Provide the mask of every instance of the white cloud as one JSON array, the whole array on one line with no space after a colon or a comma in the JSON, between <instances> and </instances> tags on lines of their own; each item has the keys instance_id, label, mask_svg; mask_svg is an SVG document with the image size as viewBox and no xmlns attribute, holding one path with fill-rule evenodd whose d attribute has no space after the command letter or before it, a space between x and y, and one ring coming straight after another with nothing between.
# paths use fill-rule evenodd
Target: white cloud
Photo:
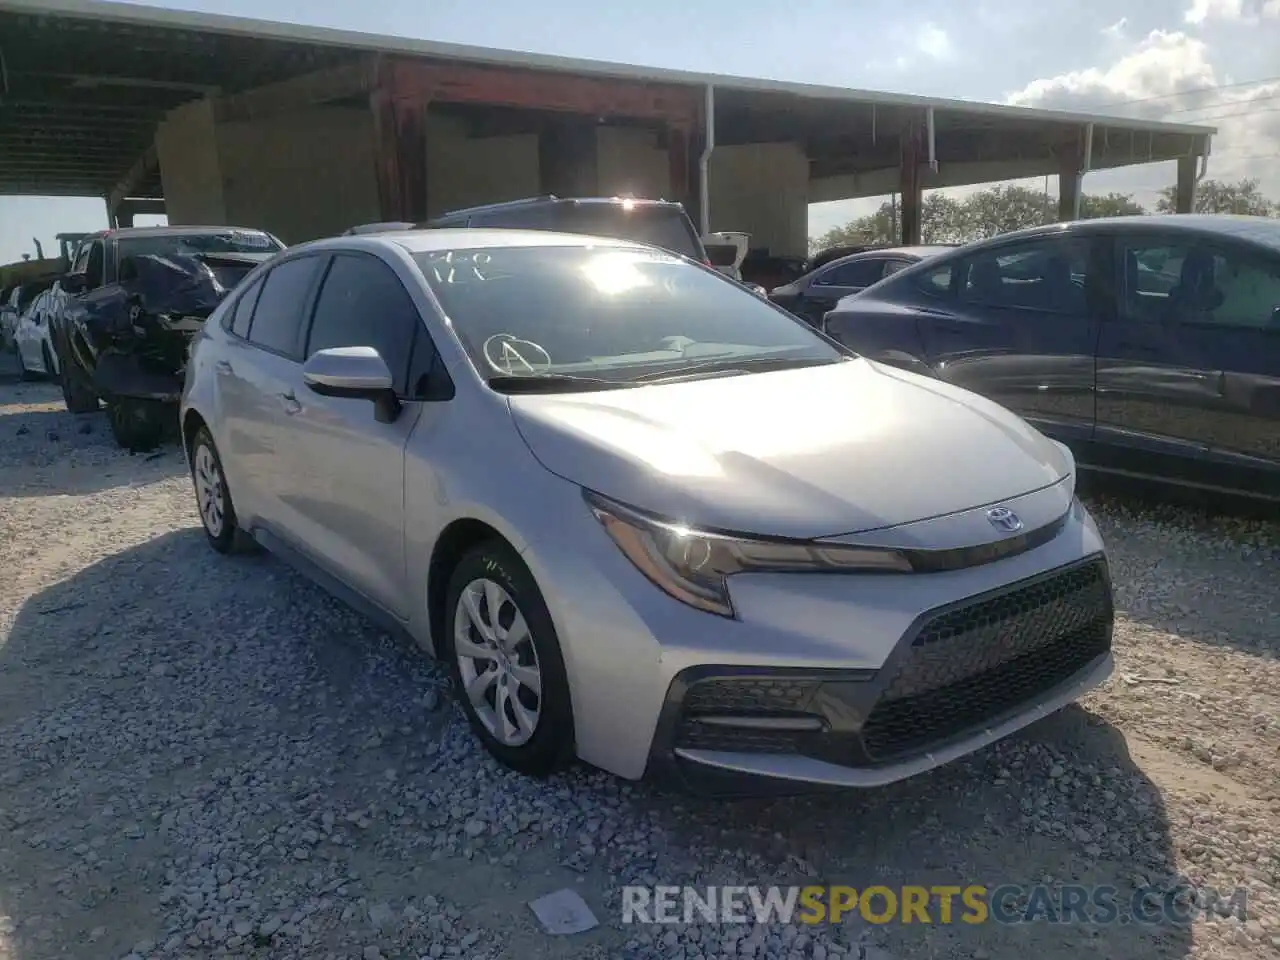
<instances>
[{"instance_id":1,"label":"white cloud","mask_svg":"<svg viewBox=\"0 0 1280 960\"><path fill-rule=\"evenodd\" d=\"M1189 24L1198 25L1213 21L1233 23L1246 22L1256 22L1261 19L1280 19L1280 0L1192 0L1191 6L1184 13L1184 21Z\"/></svg>"},{"instance_id":2,"label":"white cloud","mask_svg":"<svg viewBox=\"0 0 1280 960\"><path fill-rule=\"evenodd\" d=\"M1128 22L1128 17L1122 17L1117 21L1099 31L1110 40L1122 40L1125 36L1125 32Z\"/></svg>"},{"instance_id":3,"label":"white cloud","mask_svg":"<svg viewBox=\"0 0 1280 960\"><path fill-rule=\"evenodd\" d=\"M953 47L950 38L945 30L932 23L925 23L916 37L916 45L918 50L933 59L940 60L950 57L953 51Z\"/></svg>"},{"instance_id":4,"label":"white cloud","mask_svg":"<svg viewBox=\"0 0 1280 960\"><path fill-rule=\"evenodd\" d=\"M1264 191L1280 196L1280 176L1266 157L1280 154L1280 83L1236 86L1216 68L1206 42L1183 33L1156 30L1108 66L1093 67L1037 80L1007 98L1013 104L1157 119L1216 127L1208 175L1228 180L1253 175L1262 180ZM1141 165L1127 174L1137 181L1145 178Z\"/></svg>"}]
</instances>

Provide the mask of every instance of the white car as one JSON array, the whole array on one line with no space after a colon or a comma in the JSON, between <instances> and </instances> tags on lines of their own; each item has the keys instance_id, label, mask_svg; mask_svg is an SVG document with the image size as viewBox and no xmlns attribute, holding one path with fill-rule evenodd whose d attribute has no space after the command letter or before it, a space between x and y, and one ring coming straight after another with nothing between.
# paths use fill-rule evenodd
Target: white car
<instances>
[{"instance_id":1,"label":"white car","mask_svg":"<svg viewBox=\"0 0 1280 960\"><path fill-rule=\"evenodd\" d=\"M50 337L50 319L61 306L64 296L59 282L51 288L39 294L19 318L14 329L14 340L20 371L25 380L39 376L55 378L59 372L54 346Z\"/></svg>"},{"instance_id":2,"label":"white car","mask_svg":"<svg viewBox=\"0 0 1280 960\"><path fill-rule=\"evenodd\" d=\"M259 542L395 632L406 633L443 659L478 738L504 764L540 776L575 756L628 779L661 771L716 790L732 781L870 787L913 775L982 747L1068 704L1112 672L1112 594L1102 539L1076 494L1072 454L999 405L956 387L851 355L790 314L699 263L632 242L516 230L436 229L337 238L295 246L252 271L195 335L180 420L204 531L220 553Z\"/></svg>"}]
</instances>

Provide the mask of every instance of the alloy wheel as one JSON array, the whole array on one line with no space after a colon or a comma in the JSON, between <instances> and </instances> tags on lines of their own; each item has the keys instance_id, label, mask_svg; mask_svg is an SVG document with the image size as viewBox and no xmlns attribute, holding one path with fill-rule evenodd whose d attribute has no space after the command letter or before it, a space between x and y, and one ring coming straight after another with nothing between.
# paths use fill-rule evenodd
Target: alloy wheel
<instances>
[{"instance_id":1,"label":"alloy wheel","mask_svg":"<svg viewBox=\"0 0 1280 960\"><path fill-rule=\"evenodd\" d=\"M501 584L486 578L477 578L466 585L457 602L454 621L454 650L464 691L482 724L499 743L511 747L523 746L534 735L540 718L542 702L542 679L537 654L527 622L512 596Z\"/></svg>"}]
</instances>

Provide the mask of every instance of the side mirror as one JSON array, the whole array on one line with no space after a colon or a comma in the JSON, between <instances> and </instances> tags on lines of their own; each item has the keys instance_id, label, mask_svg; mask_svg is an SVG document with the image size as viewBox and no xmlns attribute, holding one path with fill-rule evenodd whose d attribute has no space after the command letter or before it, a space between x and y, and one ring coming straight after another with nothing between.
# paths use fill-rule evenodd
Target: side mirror
<instances>
[{"instance_id":1,"label":"side mirror","mask_svg":"<svg viewBox=\"0 0 1280 960\"><path fill-rule=\"evenodd\" d=\"M366 346L323 349L318 351L307 360L303 368L303 381L310 389L321 396L372 401L375 407L375 417L379 422L391 423L399 416L401 405L394 391L394 381L388 366L375 348Z\"/></svg>"},{"instance_id":2,"label":"side mirror","mask_svg":"<svg viewBox=\"0 0 1280 960\"><path fill-rule=\"evenodd\" d=\"M734 267L738 256L738 249L735 244L719 243L705 243L704 247L710 264L715 267Z\"/></svg>"},{"instance_id":3,"label":"side mirror","mask_svg":"<svg viewBox=\"0 0 1280 960\"><path fill-rule=\"evenodd\" d=\"M84 274L67 273L62 280L62 289L67 292L73 294L83 293L86 288L86 278Z\"/></svg>"}]
</instances>

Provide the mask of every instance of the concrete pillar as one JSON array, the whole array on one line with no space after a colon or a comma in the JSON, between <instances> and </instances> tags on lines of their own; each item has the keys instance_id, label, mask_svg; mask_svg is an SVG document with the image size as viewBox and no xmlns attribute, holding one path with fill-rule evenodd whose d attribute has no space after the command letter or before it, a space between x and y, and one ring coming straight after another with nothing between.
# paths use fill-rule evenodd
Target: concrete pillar
<instances>
[{"instance_id":1,"label":"concrete pillar","mask_svg":"<svg viewBox=\"0 0 1280 960\"><path fill-rule=\"evenodd\" d=\"M921 151L922 127L918 124L911 124L903 132L901 139L901 154L899 175L900 211L900 230L901 244L905 246L919 245L922 241L922 202Z\"/></svg>"},{"instance_id":2,"label":"concrete pillar","mask_svg":"<svg viewBox=\"0 0 1280 960\"><path fill-rule=\"evenodd\" d=\"M394 97L383 91L377 91L371 96L375 133L375 148L380 212L383 220L417 222L427 219L427 160L426 127L427 101L417 98Z\"/></svg>"},{"instance_id":3,"label":"concrete pillar","mask_svg":"<svg viewBox=\"0 0 1280 960\"><path fill-rule=\"evenodd\" d=\"M1079 218L1082 192L1082 177L1078 155L1065 155L1062 160L1058 177L1059 221L1071 221Z\"/></svg>"},{"instance_id":4,"label":"concrete pillar","mask_svg":"<svg viewBox=\"0 0 1280 960\"><path fill-rule=\"evenodd\" d=\"M596 124L589 119L574 116L554 118L539 134L539 162L542 191L564 197L595 196L598 191L598 146Z\"/></svg>"},{"instance_id":5,"label":"concrete pillar","mask_svg":"<svg viewBox=\"0 0 1280 960\"><path fill-rule=\"evenodd\" d=\"M1187 155L1179 158L1177 162L1177 179L1175 193L1175 212L1180 214L1193 212L1195 196L1197 166L1200 159L1194 155Z\"/></svg>"}]
</instances>

